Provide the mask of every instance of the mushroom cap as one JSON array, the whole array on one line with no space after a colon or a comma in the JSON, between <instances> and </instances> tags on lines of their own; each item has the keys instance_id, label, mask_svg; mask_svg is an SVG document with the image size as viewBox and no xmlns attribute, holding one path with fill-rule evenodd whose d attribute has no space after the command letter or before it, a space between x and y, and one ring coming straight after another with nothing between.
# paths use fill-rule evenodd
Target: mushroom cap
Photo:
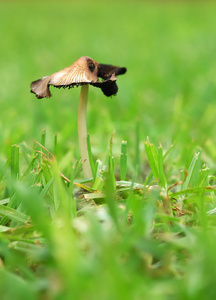
<instances>
[{"instance_id":1,"label":"mushroom cap","mask_svg":"<svg viewBox=\"0 0 216 300\"><path fill-rule=\"evenodd\" d=\"M51 97L51 94L49 90L49 86L52 85L59 88L70 88L76 86L87 84L90 84L96 87L101 88L102 92L107 96L111 96L116 94L118 90L118 87L116 83L117 78L115 76L126 73L126 68L123 68L111 65L104 64L100 64L91 58L84 55L74 62L71 66L67 67L60 71L44 77L31 83L31 92L35 93L38 98ZM98 76L104 80L99 82Z\"/></svg>"},{"instance_id":2,"label":"mushroom cap","mask_svg":"<svg viewBox=\"0 0 216 300\"><path fill-rule=\"evenodd\" d=\"M126 68L124 67L119 67L111 65L105 64L99 64L98 68L98 72L97 76L102 78L103 79L107 80L111 78L114 73L116 75L114 76L120 75L126 73Z\"/></svg>"},{"instance_id":3,"label":"mushroom cap","mask_svg":"<svg viewBox=\"0 0 216 300\"><path fill-rule=\"evenodd\" d=\"M49 83L50 85L54 85L56 87L69 86L74 85L87 84L92 82L96 82L98 79L97 75L98 71L98 63L89 57L85 56L83 56L74 62L71 66L67 67L62 70L51 75L51 77Z\"/></svg>"}]
</instances>

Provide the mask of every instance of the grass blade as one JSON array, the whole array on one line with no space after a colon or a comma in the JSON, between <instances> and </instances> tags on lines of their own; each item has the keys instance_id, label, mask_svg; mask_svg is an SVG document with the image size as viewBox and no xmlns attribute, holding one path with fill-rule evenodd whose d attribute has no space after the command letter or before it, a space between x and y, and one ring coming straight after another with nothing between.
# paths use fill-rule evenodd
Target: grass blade
<instances>
[{"instance_id":1,"label":"grass blade","mask_svg":"<svg viewBox=\"0 0 216 300\"><path fill-rule=\"evenodd\" d=\"M20 223L26 223L28 221L29 217L25 214L17 210L4 205L0 205L0 215L6 217L7 219L16 221Z\"/></svg>"},{"instance_id":2,"label":"grass blade","mask_svg":"<svg viewBox=\"0 0 216 300\"><path fill-rule=\"evenodd\" d=\"M49 236L50 232L50 219L42 198L39 194L39 190L37 186L35 186L29 187L25 185L20 183L19 185L17 184L15 188L16 194L17 202L20 202L25 209L28 214L31 218L31 219L41 232L47 237Z\"/></svg>"},{"instance_id":3,"label":"grass blade","mask_svg":"<svg viewBox=\"0 0 216 300\"><path fill-rule=\"evenodd\" d=\"M11 148L11 176L13 180L17 180L19 176L19 147L16 145L12 145Z\"/></svg>"},{"instance_id":4,"label":"grass blade","mask_svg":"<svg viewBox=\"0 0 216 300\"><path fill-rule=\"evenodd\" d=\"M195 153L195 154L192 159L191 163L189 167L187 176L183 184L182 185L182 190L186 190L188 187L193 175L194 170L199 162L198 160L200 156L200 151L199 153Z\"/></svg>"},{"instance_id":5,"label":"grass blade","mask_svg":"<svg viewBox=\"0 0 216 300\"><path fill-rule=\"evenodd\" d=\"M216 186L207 186L205 187L196 187L190 188L176 192L173 193L169 196L172 198L174 198L180 195L197 194L204 193L202 192L207 192L216 191Z\"/></svg>"},{"instance_id":6,"label":"grass blade","mask_svg":"<svg viewBox=\"0 0 216 300\"><path fill-rule=\"evenodd\" d=\"M168 187L168 186L164 171L163 164L163 150L161 144L158 148L158 163L159 179L160 185L164 187L166 190Z\"/></svg>"},{"instance_id":7,"label":"grass blade","mask_svg":"<svg viewBox=\"0 0 216 300\"><path fill-rule=\"evenodd\" d=\"M56 158L57 154L57 148L58 150L57 146L58 148L57 137L57 132L54 136L54 155Z\"/></svg>"},{"instance_id":8,"label":"grass blade","mask_svg":"<svg viewBox=\"0 0 216 300\"><path fill-rule=\"evenodd\" d=\"M140 141L140 124L138 121L136 124L136 129L135 134L136 138L135 145L135 166L138 176L140 173L140 147L139 149Z\"/></svg>"},{"instance_id":9,"label":"grass blade","mask_svg":"<svg viewBox=\"0 0 216 300\"><path fill-rule=\"evenodd\" d=\"M45 196L53 183L53 178L50 178L50 179L44 187L40 194L40 197L43 197L41 198L45 197Z\"/></svg>"},{"instance_id":10,"label":"grass blade","mask_svg":"<svg viewBox=\"0 0 216 300\"><path fill-rule=\"evenodd\" d=\"M156 149L154 145L149 142L149 140L148 138L146 143L145 141L145 146L146 152L148 159L153 175L156 180L158 180L159 176L159 172L158 159L158 154Z\"/></svg>"},{"instance_id":11,"label":"grass blade","mask_svg":"<svg viewBox=\"0 0 216 300\"><path fill-rule=\"evenodd\" d=\"M109 174L112 181L113 188L116 189L115 176L114 158L112 154L113 140L114 131L112 135L111 134L110 142L110 146L109 161L108 165L109 167Z\"/></svg>"},{"instance_id":12,"label":"grass blade","mask_svg":"<svg viewBox=\"0 0 216 300\"><path fill-rule=\"evenodd\" d=\"M96 176L96 170L98 169L96 169L92 153L91 148L90 137L91 136L87 135L87 146L89 159L90 165L94 180L95 180Z\"/></svg>"},{"instance_id":13,"label":"grass blade","mask_svg":"<svg viewBox=\"0 0 216 300\"><path fill-rule=\"evenodd\" d=\"M116 201L115 196L115 188L113 185L113 181L112 174L108 173L106 177L104 188L105 198L107 205L109 209L110 214L113 220L116 225L117 229L119 226L119 222L118 218Z\"/></svg>"},{"instance_id":14,"label":"grass blade","mask_svg":"<svg viewBox=\"0 0 216 300\"><path fill-rule=\"evenodd\" d=\"M104 179L102 177L98 176L98 178L97 176L92 187L93 190L102 191L102 190L104 186Z\"/></svg>"},{"instance_id":15,"label":"grass blade","mask_svg":"<svg viewBox=\"0 0 216 300\"><path fill-rule=\"evenodd\" d=\"M121 180L123 180L124 181L126 177L127 167L127 141L122 141L121 149L120 164L120 176Z\"/></svg>"},{"instance_id":16,"label":"grass blade","mask_svg":"<svg viewBox=\"0 0 216 300\"><path fill-rule=\"evenodd\" d=\"M45 147L46 137L46 130L44 129L42 129L41 138L41 145Z\"/></svg>"}]
</instances>

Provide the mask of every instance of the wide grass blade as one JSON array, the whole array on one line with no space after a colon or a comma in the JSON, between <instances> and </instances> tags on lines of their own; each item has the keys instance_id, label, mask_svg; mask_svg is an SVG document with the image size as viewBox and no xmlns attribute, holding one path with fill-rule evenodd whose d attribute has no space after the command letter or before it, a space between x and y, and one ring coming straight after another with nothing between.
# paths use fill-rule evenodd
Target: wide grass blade
<instances>
[{"instance_id":1,"label":"wide grass blade","mask_svg":"<svg viewBox=\"0 0 216 300\"><path fill-rule=\"evenodd\" d=\"M6 300L13 299L28 299L35 300L39 297L36 296L35 290L33 287L33 283L29 281L27 281L20 276L14 274L3 268L0 268L0 282L1 282L0 286L0 290L1 298Z\"/></svg>"},{"instance_id":2,"label":"wide grass blade","mask_svg":"<svg viewBox=\"0 0 216 300\"><path fill-rule=\"evenodd\" d=\"M64 183L60 174L59 171L57 163L54 159L51 164L51 171L53 178L53 183L54 203L56 213L56 217L61 217L59 216L64 215L64 219L65 223L70 224L71 220L71 218L76 216L76 213L75 208L76 208L73 197L70 193L72 190L72 188L68 188L67 184Z\"/></svg>"},{"instance_id":3,"label":"wide grass blade","mask_svg":"<svg viewBox=\"0 0 216 300\"><path fill-rule=\"evenodd\" d=\"M25 214L17 210L4 205L0 205L0 215L6 217L8 221L9 220L13 220L19 223L26 223L28 221L29 217Z\"/></svg>"},{"instance_id":4,"label":"wide grass blade","mask_svg":"<svg viewBox=\"0 0 216 300\"><path fill-rule=\"evenodd\" d=\"M15 190L17 202L21 203L26 212L30 217L33 222L42 233L47 237L49 237L50 233L50 220L48 211L45 207L45 205L42 198L39 193L40 189L36 186L29 187L23 184L20 183L15 186Z\"/></svg>"},{"instance_id":5,"label":"wide grass blade","mask_svg":"<svg viewBox=\"0 0 216 300\"><path fill-rule=\"evenodd\" d=\"M148 138L146 143L145 141L145 146L146 152L151 169L155 180L159 181L159 184L166 189L168 188L167 180L165 175L164 170L163 163L165 155L163 155L163 149L161 145L159 145L158 150L158 152L155 146L149 142L149 140Z\"/></svg>"},{"instance_id":6,"label":"wide grass blade","mask_svg":"<svg viewBox=\"0 0 216 300\"><path fill-rule=\"evenodd\" d=\"M190 164L188 171L187 176L183 184L182 185L182 190L186 190L188 188L189 184L190 183L193 178L194 180L193 176L196 176L198 176L196 172L194 174L194 170L197 170L198 173L198 166L200 162L200 151L199 153L195 153ZM196 181L198 180L198 177L196 177L196 178L195 182Z\"/></svg>"},{"instance_id":7,"label":"wide grass blade","mask_svg":"<svg viewBox=\"0 0 216 300\"><path fill-rule=\"evenodd\" d=\"M102 191L102 190L104 186L104 180L101 176L97 176L92 187L93 190Z\"/></svg>"},{"instance_id":8,"label":"wide grass blade","mask_svg":"<svg viewBox=\"0 0 216 300\"><path fill-rule=\"evenodd\" d=\"M10 198L8 198L0 200L0 204L3 205L4 204L8 204L10 200Z\"/></svg>"}]
</instances>

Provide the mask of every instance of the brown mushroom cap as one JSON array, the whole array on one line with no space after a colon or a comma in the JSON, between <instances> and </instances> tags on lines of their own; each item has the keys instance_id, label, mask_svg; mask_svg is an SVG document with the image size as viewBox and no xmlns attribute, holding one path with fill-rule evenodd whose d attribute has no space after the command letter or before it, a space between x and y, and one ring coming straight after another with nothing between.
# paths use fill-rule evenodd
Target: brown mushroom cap
<instances>
[{"instance_id":1,"label":"brown mushroom cap","mask_svg":"<svg viewBox=\"0 0 216 300\"><path fill-rule=\"evenodd\" d=\"M107 96L111 96L117 94L118 88L116 82L117 78L115 76L126 73L126 68L122 68L115 66L103 64L100 64L89 57L83 56L77 60L70 66L64 69L49 76L44 77L31 83L31 92L36 94L37 98L51 97L51 94L49 90L49 85L53 85L55 87L62 88L60 87L69 88L73 87L86 84L90 84L96 87L101 88L102 92ZM104 80L99 82L98 76Z\"/></svg>"}]
</instances>

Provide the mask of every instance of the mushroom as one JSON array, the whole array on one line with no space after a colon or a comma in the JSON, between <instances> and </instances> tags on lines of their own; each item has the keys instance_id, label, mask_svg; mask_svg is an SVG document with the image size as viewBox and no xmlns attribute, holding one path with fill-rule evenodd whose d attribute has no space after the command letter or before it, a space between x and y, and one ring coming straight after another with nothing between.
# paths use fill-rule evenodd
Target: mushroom
<instances>
[{"instance_id":1,"label":"mushroom","mask_svg":"<svg viewBox=\"0 0 216 300\"><path fill-rule=\"evenodd\" d=\"M117 77L115 76L126 73L126 68L123 68L111 65L105 64L100 64L89 57L83 56L78 59L70 66L64 69L49 76L44 77L31 83L31 92L35 94L38 99L44 98L44 97L48 98L52 97L48 86L52 85L58 88L71 88L75 86L81 86L81 91L78 112L78 133L79 143L81 158L83 162L83 172L85 178L92 178L92 173L89 160L87 146L86 112L87 107L88 89L89 84L101 89L104 94L108 97L116 94L118 90L118 87L116 83ZM99 81L98 77L102 78L104 80Z\"/></svg>"}]
</instances>

